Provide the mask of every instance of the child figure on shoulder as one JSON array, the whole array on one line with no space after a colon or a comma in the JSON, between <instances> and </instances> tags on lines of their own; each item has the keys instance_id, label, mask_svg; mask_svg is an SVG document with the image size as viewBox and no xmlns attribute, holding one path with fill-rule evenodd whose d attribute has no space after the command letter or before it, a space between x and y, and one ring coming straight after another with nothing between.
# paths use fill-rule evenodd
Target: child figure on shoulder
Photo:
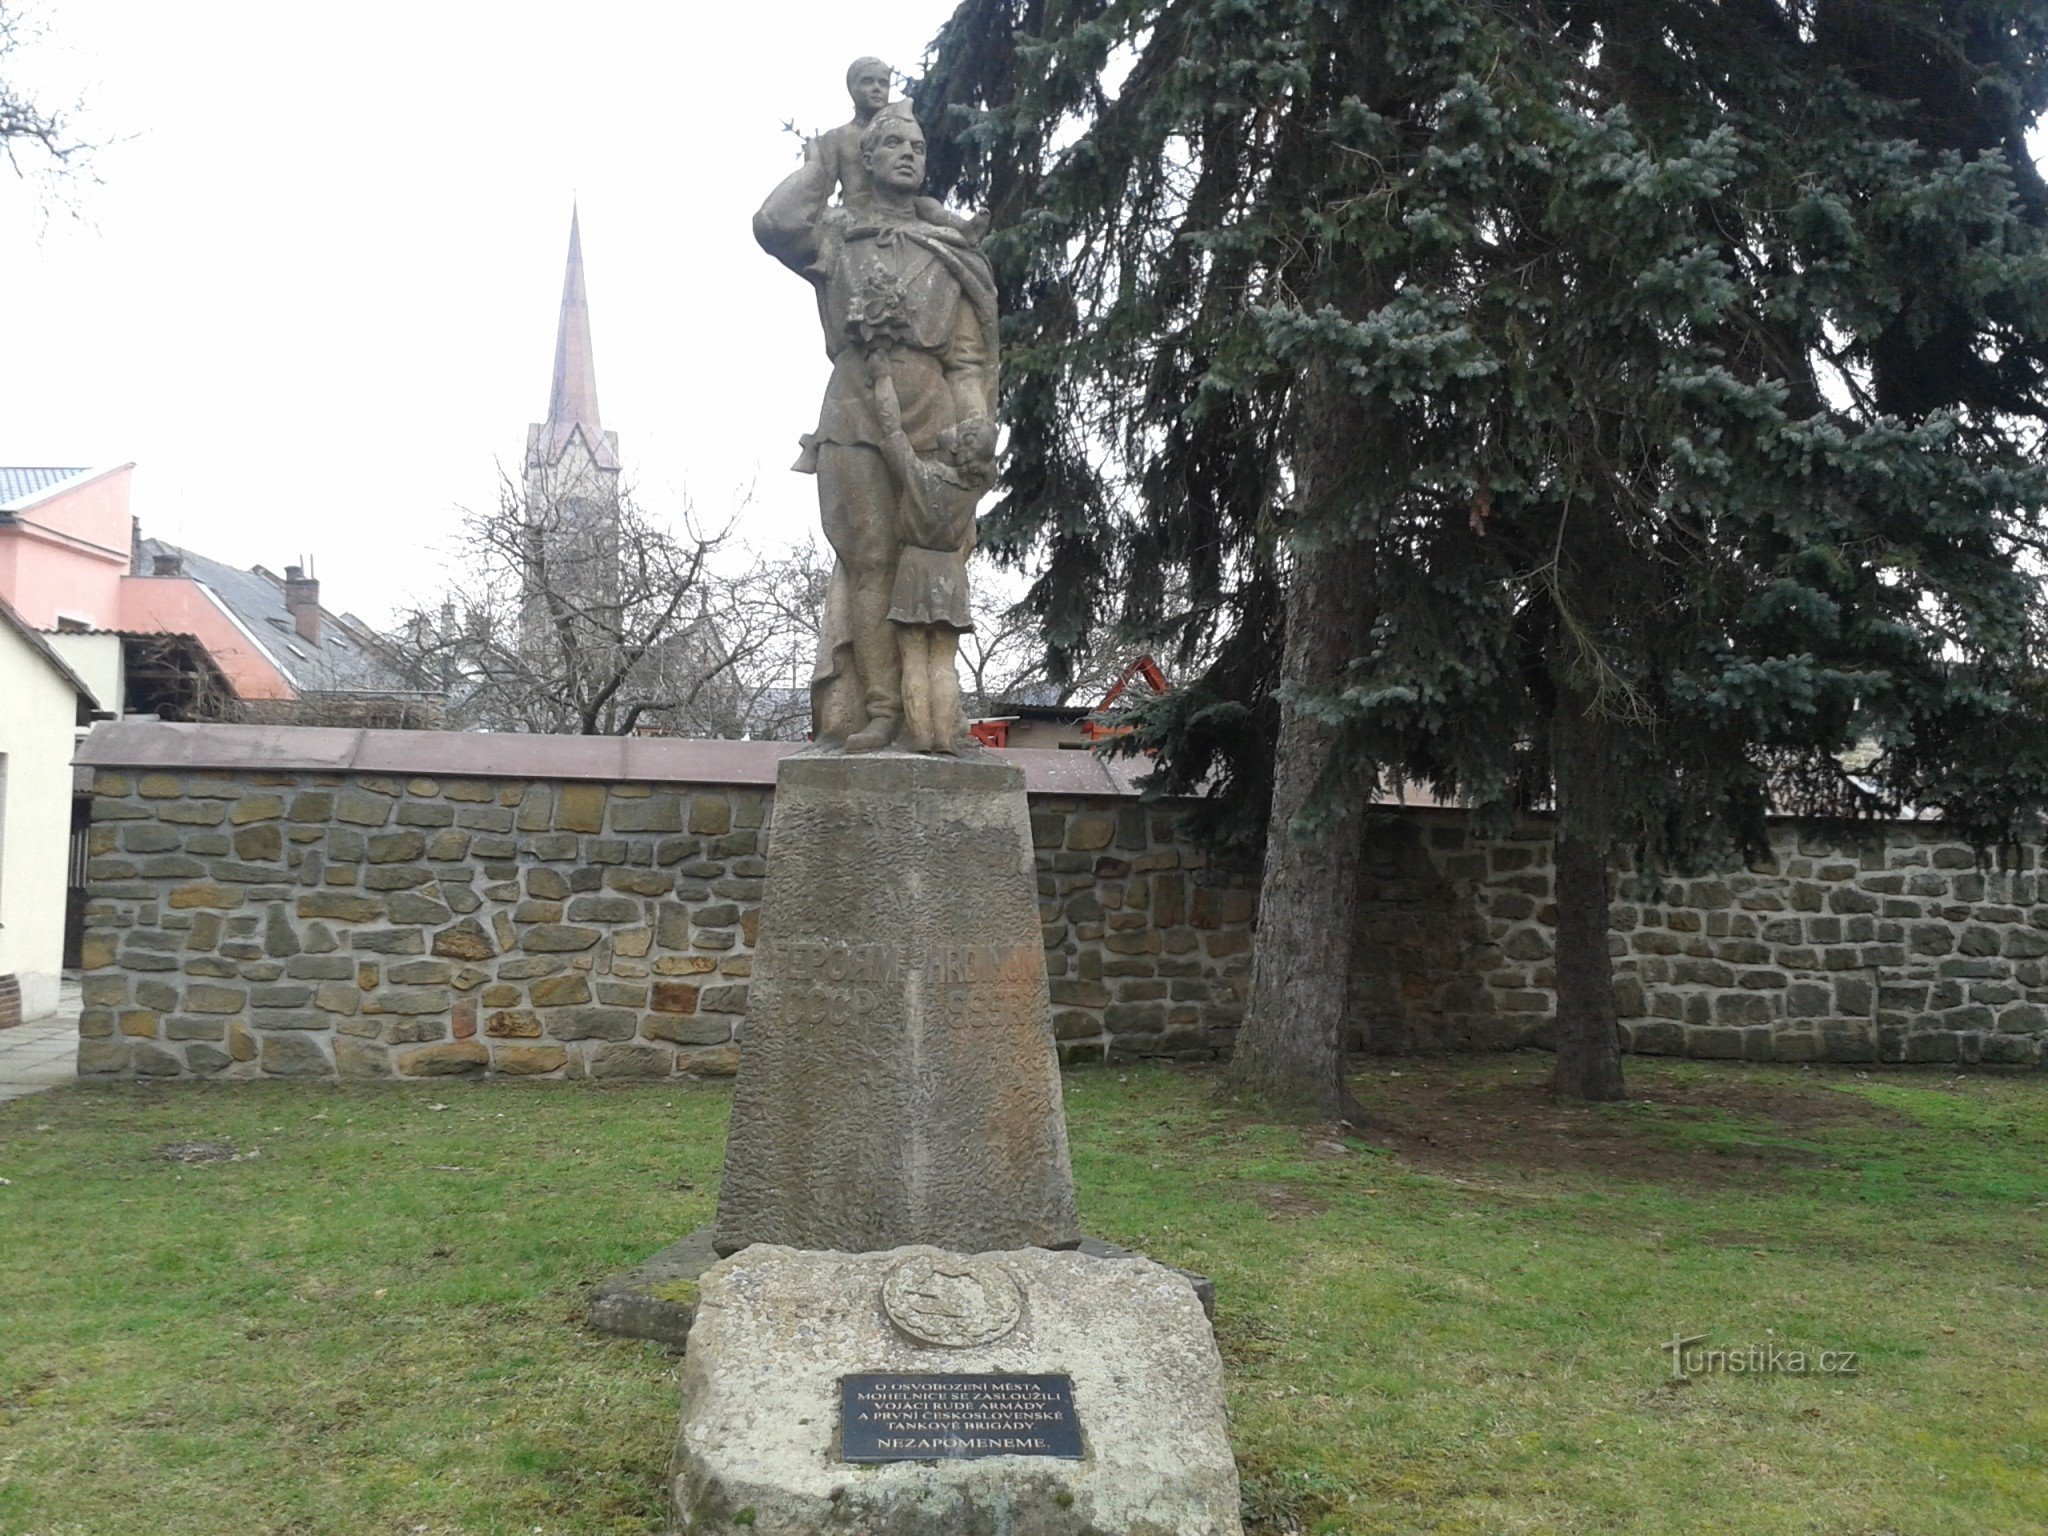
<instances>
[{"instance_id":1,"label":"child figure on shoulder","mask_svg":"<svg viewBox=\"0 0 2048 1536\"><path fill-rule=\"evenodd\" d=\"M861 138L881 110L889 104L893 70L884 60L870 56L857 59L848 69L845 82L855 110L852 120L819 136L814 142L815 153L827 163L842 205L855 222L874 217L875 209L871 186L862 166ZM921 220L958 233L971 243L978 243L988 226L987 214L961 219L936 199L920 196L913 203Z\"/></svg>"}]
</instances>

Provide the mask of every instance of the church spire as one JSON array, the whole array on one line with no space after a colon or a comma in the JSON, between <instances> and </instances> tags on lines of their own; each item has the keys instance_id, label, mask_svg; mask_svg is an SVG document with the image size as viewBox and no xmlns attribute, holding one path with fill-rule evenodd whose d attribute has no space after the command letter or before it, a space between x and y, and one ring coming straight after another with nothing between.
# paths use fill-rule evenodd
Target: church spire
<instances>
[{"instance_id":1,"label":"church spire","mask_svg":"<svg viewBox=\"0 0 2048 1536\"><path fill-rule=\"evenodd\" d=\"M573 203L571 224L547 420L530 437L530 450L543 462L553 464L579 431L597 468L617 469L616 435L604 433L600 422L578 212Z\"/></svg>"}]
</instances>

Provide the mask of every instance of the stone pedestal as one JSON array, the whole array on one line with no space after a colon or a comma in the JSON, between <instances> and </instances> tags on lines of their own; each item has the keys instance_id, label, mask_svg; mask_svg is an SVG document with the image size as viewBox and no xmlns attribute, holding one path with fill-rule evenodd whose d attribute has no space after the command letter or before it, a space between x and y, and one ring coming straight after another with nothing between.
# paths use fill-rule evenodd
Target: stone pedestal
<instances>
[{"instance_id":1,"label":"stone pedestal","mask_svg":"<svg viewBox=\"0 0 2048 1536\"><path fill-rule=\"evenodd\" d=\"M716 1248L728 1254L755 1242L858 1253L923 1242L962 1252L1074 1245L1079 1237L1044 966L1031 838L1021 769L984 757L802 755L783 761L778 774L771 850L718 1212Z\"/></svg>"},{"instance_id":2,"label":"stone pedestal","mask_svg":"<svg viewBox=\"0 0 2048 1536\"><path fill-rule=\"evenodd\" d=\"M1238 1481L1228 1441L1220 1360L1200 1304L1185 1277L1147 1260L1031 1250L963 1257L924 1247L877 1254L817 1253L758 1245L705 1271L683 1374L683 1416L670 1476L676 1536L745 1530L752 1536L810 1536L840 1530L872 1536L1241 1536Z\"/></svg>"}]
</instances>

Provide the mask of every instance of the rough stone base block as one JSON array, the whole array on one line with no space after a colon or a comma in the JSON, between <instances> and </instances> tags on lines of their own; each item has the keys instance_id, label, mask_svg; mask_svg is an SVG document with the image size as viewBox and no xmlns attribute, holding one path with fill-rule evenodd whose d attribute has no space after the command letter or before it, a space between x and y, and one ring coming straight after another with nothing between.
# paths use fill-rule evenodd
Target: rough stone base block
<instances>
[{"instance_id":1,"label":"rough stone base block","mask_svg":"<svg viewBox=\"0 0 2048 1536\"><path fill-rule=\"evenodd\" d=\"M700 1307L684 1368L681 1429L671 1470L672 1536L745 1531L755 1536L811 1536L839 1530L870 1536L1241 1536L1238 1480L1228 1441L1220 1358L1196 1295L1184 1277L1151 1261L1039 1250L1006 1251L968 1260L926 1246L855 1255L760 1245L721 1262L702 1274ZM1082 1453L1078 1459L1018 1454L854 1464L841 1459L841 1378L869 1373L1069 1376ZM967 1265L996 1284L945 1279Z\"/></svg>"},{"instance_id":2,"label":"rough stone base block","mask_svg":"<svg viewBox=\"0 0 2048 1536\"><path fill-rule=\"evenodd\" d=\"M626 1272L599 1283L589 1293L586 1317L590 1328L615 1335L652 1340L683 1349L697 1310L700 1277L718 1258L713 1245L714 1228L699 1228Z\"/></svg>"},{"instance_id":3,"label":"rough stone base block","mask_svg":"<svg viewBox=\"0 0 2048 1536\"><path fill-rule=\"evenodd\" d=\"M589 1292L586 1320L591 1329L613 1335L651 1340L684 1349L698 1306L701 1276L719 1257L714 1246L715 1228L705 1227L664 1248L634 1268L597 1284ZM1207 1318L1214 1323L1215 1287L1211 1278L1186 1269L1172 1268L1192 1286ZM1094 1236L1083 1236L1077 1251L1095 1258L1135 1258L1143 1256Z\"/></svg>"},{"instance_id":4,"label":"rough stone base block","mask_svg":"<svg viewBox=\"0 0 2048 1536\"><path fill-rule=\"evenodd\" d=\"M921 1242L969 1253L1029 1246L1070 1247L1078 1240L1062 1095L1050 1015L1032 837L1021 769L976 755L961 760L892 754L846 757L806 754L783 760L778 775L771 849L718 1209L719 1252L764 1242L820 1250L872 1251Z\"/></svg>"},{"instance_id":5,"label":"rough stone base block","mask_svg":"<svg viewBox=\"0 0 2048 1536\"><path fill-rule=\"evenodd\" d=\"M1207 1321L1214 1325L1216 1292L1214 1281L1201 1273L1173 1266L1162 1266L1184 1279L1193 1289ZM1138 1259L1154 1263L1143 1255L1098 1237L1083 1235L1076 1250L1085 1256L1101 1259Z\"/></svg>"}]
</instances>

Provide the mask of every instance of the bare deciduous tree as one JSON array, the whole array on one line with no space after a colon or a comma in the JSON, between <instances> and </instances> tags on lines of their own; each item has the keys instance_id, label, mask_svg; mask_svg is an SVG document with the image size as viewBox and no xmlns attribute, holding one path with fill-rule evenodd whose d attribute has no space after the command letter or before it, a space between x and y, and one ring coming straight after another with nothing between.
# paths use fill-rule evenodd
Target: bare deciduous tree
<instances>
[{"instance_id":1,"label":"bare deciduous tree","mask_svg":"<svg viewBox=\"0 0 2048 1536\"><path fill-rule=\"evenodd\" d=\"M755 738L802 739L811 731L810 685L833 565L831 552L813 539L759 557L733 579L735 603L764 641L738 679Z\"/></svg>"},{"instance_id":2,"label":"bare deciduous tree","mask_svg":"<svg viewBox=\"0 0 2048 1536\"><path fill-rule=\"evenodd\" d=\"M449 573L449 598L404 612L389 642L394 658L418 679L446 689L448 725L457 728L581 734L656 732L697 736L761 735L784 724L788 709L762 677L773 676L790 644L787 623L761 602L758 570L726 576L716 562L729 530L704 533L685 509L679 534L648 514L628 491L596 498L580 478L553 484L544 473L523 484L502 475L497 505L465 515Z\"/></svg>"},{"instance_id":3,"label":"bare deciduous tree","mask_svg":"<svg viewBox=\"0 0 2048 1536\"><path fill-rule=\"evenodd\" d=\"M96 146L79 137L72 116L76 109L50 108L21 83L22 53L40 34L39 28L26 19L18 6L0 0L0 155L18 178L51 184L84 170Z\"/></svg>"},{"instance_id":4,"label":"bare deciduous tree","mask_svg":"<svg viewBox=\"0 0 2048 1536\"><path fill-rule=\"evenodd\" d=\"M729 527L704 533L685 510L679 533L649 514L628 491L614 492L573 467L556 475L536 471L524 483L502 475L496 505L464 516L440 597L403 611L384 645L390 660L419 686L445 693L448 728L576 734L665 734L712 738L803 739L811 725L810 683L833 570L832 553L815 539L752 554L732 546ZM959 649L968 715L993 717L1018 702L1094 702L1127 658L1107 636L1090 650L1088 670L1054 686L1036 621L990 571L975 581L975 628Z\"/></svg>"}]
</instances>

